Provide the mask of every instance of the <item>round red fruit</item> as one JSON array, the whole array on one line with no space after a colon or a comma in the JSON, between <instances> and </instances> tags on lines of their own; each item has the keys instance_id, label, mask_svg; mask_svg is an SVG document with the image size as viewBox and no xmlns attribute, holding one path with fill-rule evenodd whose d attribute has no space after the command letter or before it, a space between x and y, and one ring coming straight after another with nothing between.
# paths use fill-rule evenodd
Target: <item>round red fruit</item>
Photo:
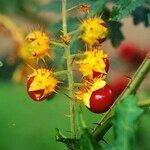
<instances>
[{"instance_id":1,"label":"round red fruit","mask_svg":"<svg viewBox=\"0 0 150 150\"><path fill-rule=\"evenodd\" d=\"M92 112L97 113L103 113L110 109L110 108L112 105L114 101L113 93L112 90L109 85L106 84L103 88L97 90L92 93L90 99L90 108L89 108Z\"/></svg>"},{"instance_id":2,"label":"round red fruit","mask_svg":"<svg viewBox=\"0 0 150 150\"><path fill-rule=\"evenodd\" d=\"M35 91L29 91L29 89L31 85L34 80L35 77L33 76L34 77L30 77L27 82L27 90L28 94L30 97L31 98L36 101L43 101L44 100L43 96L44 92L44 89L39 89Z\"/></svg>"}]
</instances>

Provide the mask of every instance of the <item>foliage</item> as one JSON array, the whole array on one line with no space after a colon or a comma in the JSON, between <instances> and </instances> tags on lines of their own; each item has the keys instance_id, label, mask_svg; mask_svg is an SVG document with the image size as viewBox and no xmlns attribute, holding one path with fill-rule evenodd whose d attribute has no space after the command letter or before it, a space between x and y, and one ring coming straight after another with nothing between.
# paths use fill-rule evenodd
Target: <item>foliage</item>
<instances>
[{"instance_id":1,"label":"foliage","mask_svg":"<svg viewBox=\"0 0 150 150\"><path fill-rule=\"evenodd\" d=\"M65 56L62 61L63 71L67 68L67 72L69 89L67 95L69 92L69 99L74 100L74 94L73 92L75 83L73 79L72 64L72 53L76 54L76 53L81 51L86 46L78 40L79 33L75 33L73 36L71 33L79 29L80 21L87 17L96 16L103 18L105 21L109 30L109 34L108 37L114 47L117 47L124 38L124 36L121 30L122 25L121 20L126 17L133 16L133 20L135 24L142 22L144 22L145 26L150 26L150 12L149 7L145 7L145 3L149 5L149 1L141 0L95 0L91 1L87 0L73 0L68 2L67 9L71 8L73 9L67 17L67 23L65 21L66 9L64 12L63 17L63 27L62 26L62 19L57 22L47 25L48 30L53 31L53 34L56 35L57 39L59 42L55 45L59 47L55 47L57 59L62 58L62 55ZM134 95L129 96L128 88L126 89L127 97L119 103L114 104L110 110L110 114L114 114L110 118L106 116L106 121L104 115L104 122L102 119L102 124L97 125L103 125L108 119L113 120L115 139L114 143L106 147L107 150L112 149L119 150L123 148L129 150L133 148L132 142L133 143L135 123L143 111L142 109L137 106L137 97ZM73 122L76 120L71 119L71 126L77 124L78 130L78 134L70 133L74 135L69 138L65 136L56 128L56 140L59 142L63 142L70 149L75 150L79 149L84 150L97 150L102 148L97 141L89 129L86 125L84 120L82 117L82 112L80 109L77 114L78 122ZM53 0L44 5L39 5L37 2L28 0L13 0L11 5L11 1L9 0L8 1L0 0L0 9L2 13L8 13L12 12L17 13L19 12L28 13L36 16L36 12L45 11L52 11L60 15L61 11L61 0ZM77 10L72 8L75 7L82 3L85 3L91 6L91 10L89 14L84 15L79 13L77 13L78 16L74 15ZM137 90L143 79L146 74L148 74L147 68L145 74L143 72L137 76L135 82L138 81L132 87L132 91ZM70 35L71 40L67 44L60 41L60 35L63 34L63 38L67 36L67 34ZM74 106L76 105L71 100L71 108L70 114L73 118L76 112ZM113 3L113 8L109 9L106 5L111 2ZM71 132L77 132L74 128ZM69 33L64 33L67 29ZM107 126L105 129L105 134L107 131ZM64 46L59 46L57 45L62 44ZM57 67L61 64L56 64ZM96 45L90 45L91 47ZM0 61L0 67L2 64ZM134 78L131 80L134 82ZM145 61L149 59L148 57ZM67 28L65 25L67 24ZM6 9L4 8L9 7ZM109 117L109 111L108 114Z\"/></svg>"},{"instance_id":2,"label":"foliage","mask_svg":"<svg viewBox=\"0 0 150 150\"><path fill-rule=\"evenodd\" d=\"M86 125L85 120L84 122L81 106L80 108L77 115L77 120L79 137L77 139L73 139L65 137L58 129L56 129L57 133L56 135L56 139L58 142L62 142L65 143L68 148L72 150L78 150L76 149L83 150L97 150L101 147L100 146L93 137L91 133Z\"/></svg>"},{"instance_id":3,"label":"foliage","mask_svg":"<svg viewBox=\"0 0 150 150\"><path fill-rule=\"evenodd\" d=\"M114 131L115 135L115 139L114 143L107 149L114 150L112 149L118 150L122 149L129 150L133 149L133 143L135 128L136 122L140 115L142 114L143 110L137 106L137 102L138 100L136 96L132 95L131 95L126 98L120 103L116 106L115 111L115 115L113 121Z\"/></svg>"}]
</instances>

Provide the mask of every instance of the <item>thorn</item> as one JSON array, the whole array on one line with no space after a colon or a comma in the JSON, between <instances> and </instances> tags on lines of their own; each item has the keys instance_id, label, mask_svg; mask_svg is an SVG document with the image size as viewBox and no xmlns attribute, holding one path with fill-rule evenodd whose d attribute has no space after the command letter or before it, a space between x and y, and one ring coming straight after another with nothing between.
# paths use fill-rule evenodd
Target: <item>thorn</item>
<instances>
[{"instance_id":1,"label":"thorn","mask_svg":"<svg viewBox=\"0 0 150 150\"><path fill-rule=\"evenodd\" d=\"M95 129L92 128L88 128L92 131Z\"/></svg>"},{"instance_id":2,"label":"thorn","mask_svg":"<svg viewBox=\"0 0 150 150\"><path fill-rule=\"evenodd\" d=\"M75 62L75 56L72 60L71 65L73 65L74 60Z\"/></svg>"},{"instance_id":3,"label":"thorn","mask_svg":"<svg viewBox=\"0 0 150 150\"><path fill-rule=\"evenodd\" d=\"M126 77L131 80L133 78L127 75L123 75Z\"/></svg>"},{"instance_id":4,"label":"thorn","mask_svg":"<svg viewBox=\"0 0 150 150\"><path fill-rule=\"evenodd\" d=\"M45 67L47 67L47 64L44 58L41 58L41 59L44 63Z\"/></svg>"},{"instance_id":5,"label":"thorn","mask_svg":"<svg viewBox=\"0 0 150 150\"><path fill-rule=\"evenodd\" d=\"M35 70L32 66L26 63L25 65L27 65L27 67L31 68L29 69Z\"/></svg>"},{"instance_id":6,"label":"thorn","mask_svg":"<svg viewBox=\"0 0 150 150\"><path fill-rule=\"evenodd\" d=\"M72 101L72 98L68 95L66 93L62 93L66 96Z\"/></svg>"},{"instance_id":7,"label":"thorn","mask_svg":"<svg viewBox=\"0 0 150 150\"><path fill-rule=\"evenodd\" d=\"M72 133L72 132L68 130L69 131L64 131L67 132Z\"/></svg>"},{"instance_id":8,"label":"thorn","mask_svg":"<svg viewBox=\"0 0 150 150\"><path fill-rule=\"evenodd\" d=\"M107 144L109 143L104 139L102 139L103 142Z\"/></svg>"},{"instance_id":9,"label":"thorn","mask_svg":"<svg viewBox=\"0 0 150 150\"><path fill-rule=\"evenodd\" d=\"M69 114L64 114L65 117L70 118L72 116Z\"/></svg>"},{"instance_id":10,"label":"thorn","mask_svg":"<svg viewBox=\"0 0 150 150\"><path fill-rule=\"evenodd\" d=\"M100 125L100 123L94 123L92 124L99 125Z\"/></svg>"}]
</instances>

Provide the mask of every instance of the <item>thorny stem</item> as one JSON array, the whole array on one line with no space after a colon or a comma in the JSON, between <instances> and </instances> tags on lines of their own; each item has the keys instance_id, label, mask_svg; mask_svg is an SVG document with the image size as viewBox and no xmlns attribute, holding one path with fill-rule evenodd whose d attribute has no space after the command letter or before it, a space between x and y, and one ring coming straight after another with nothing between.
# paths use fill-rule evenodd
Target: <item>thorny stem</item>
<instances>
[{"instance_id":1,"label":"thorny stem","mask_svg":"<svg viewBox=\"0 0 150 150\"><path fill-rule=\"evenodd\" d=\"M150 69L150 51L149 53L143 62L140 66L139 69L138 69L133 77L133 78L130 82L127 87L124 91L117 99L114 104L111 108L104 116L98 124L93 131L93 135L94 137L97 141L101 140L108 130L112 127L112 123L111 122L112 118L114 115L114 106L119 102L126 97L131 94L134 94L137 90L141 84L143 80L144 80L146 75L149 73ZM149 104L150 103L146 104L149 105ZM140 104L141 106L143 105L141 104ZM144 103L144 105L143 108L145 105Z\"/></svg>"},{"instance_id":2,"label":"thorny stem","mask_svg":"<svg viewBox=\"0 0 150 150\"><path fill-rule=\"evenodd\" d=\"M65 45L64 50L65 48L66 58L67 64L67 68L68 74L67 72L68 77L69 91L69 97L73 100L71 101L70 99L70 116L71 132L71 138L75 138L76 136L75 115L75 109L76 103L74 99L74 91L73 93L74 87L74 82L73 78L72 65L71 66L72 61L70 49L70 46L69 45ZM67 11L66 7L67 3L67 0L62 0L62 19L63 25L62 23L63 29L63 35L66 36L67 34Z\"/></svg>"}]
</instances>

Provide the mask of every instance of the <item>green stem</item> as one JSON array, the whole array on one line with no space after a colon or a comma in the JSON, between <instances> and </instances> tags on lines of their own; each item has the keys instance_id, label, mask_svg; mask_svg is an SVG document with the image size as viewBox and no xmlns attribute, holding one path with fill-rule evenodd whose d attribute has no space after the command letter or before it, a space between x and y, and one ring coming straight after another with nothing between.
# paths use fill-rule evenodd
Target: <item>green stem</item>
<instances>
[{"instance_id":1,"label":"green stem","mask_svg":"<svg viewBox=\"0 0 150 150\"><path fill-rule=\"evenodd\" d=\"M63 29L63 33L65 37L67 34L67 12L66 14L67 7L66 9L67 5L67 0L62 0L62 19L63 25L62 23Z\"/></svg>"},{"instance_id":2,"label":"green stem","mask_svg":"<svg viewBox=\"0 0 150 150\"><path fill-rule=\"evenodd\" d=\"M71 137L74 138L76 137L76 128L75 123L76 125L75 120L75 110L76 104L74 98L74 91L73 93L74 87L74 82L73 78L72 63L71 65L72 61L70 47L69 45L65 45L64 49L65 49L66 58L67 64L67 71L69 88L69 97L73 100L71 101L70 99L70 116L71 132ZM67 34L67 15L66 10L67 0L62 0L62 16L63 20L62 18L63 22L63 35L66 36Z\"/></svg>"},{"instance_id":3,"label":"green stem","mask_svg":"<svg viewBox=\"0 0 150 150\"><path fill-rule=\"evenodd\" d=\"M93 135L96 140L98 141L102 139L106 132L110 129L112 125L111 121L113 116L114 116L114 106L119 102L126 97L131 94L135 94L135 93L141 84L147 74L149 73L150 69L150 51L149 53L139 68L136 72L132 79L125 90L124 91L117 99L113 105L110 109L104 116L98 124L93 131Z\"/></svg>"},{"instance_id":4,"label":"green stem","mask_svg":"<svg viewBox=\"0 0 150 150\"><path fill-rule=\"evenodd\" d=\"M140 107L144 107L142 108L146 107L150 107L150 99L146 99L148 100L143 100L138 102L138 106Z\"/></svg>"}]
</instances>

